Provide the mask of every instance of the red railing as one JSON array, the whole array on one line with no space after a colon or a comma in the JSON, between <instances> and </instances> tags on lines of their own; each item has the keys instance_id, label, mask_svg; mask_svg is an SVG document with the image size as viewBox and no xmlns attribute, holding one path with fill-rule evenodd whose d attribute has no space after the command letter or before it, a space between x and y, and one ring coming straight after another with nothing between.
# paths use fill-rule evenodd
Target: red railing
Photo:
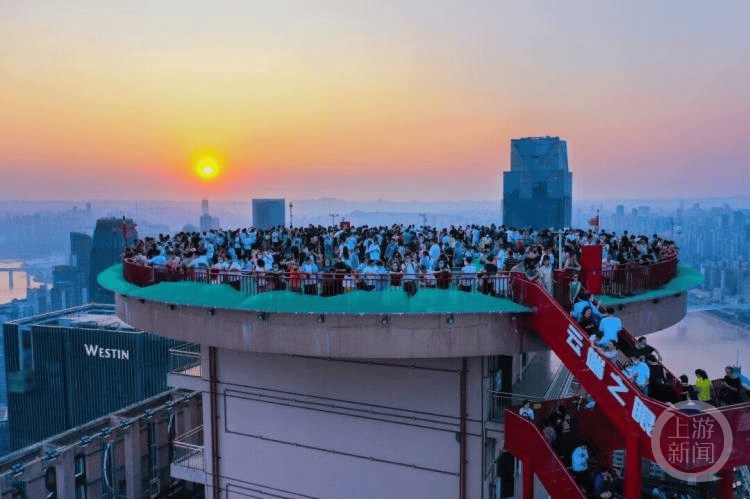
<instances>
[{"instance_id":1,"label":"red railing","mask_svg":"<svg viewBox=\"0 0 750 499\"><path fill-rule=\"evenodd\" d=\"M371 291L379 291L387 289L400 289L411 295L422 289L453 289L469 293L477 293L510 299L510 287L511 273L499 272L493 275L487 275L481 272L473 273L461 273L448 271L434 274L357 274L338 272L320 272L313 274L296 271L235 271L200 268L179 268L157 267L127 260L123 260L123 277L130 283L143 287L165 282L188 281L192 282L229 285L247 295L253 295L261 292L290 290L312 295L329 296L339 295L356 289Z\"/></svg>"},{"instance_id":2,"label":"red railing","mask_svg":"<svg viewBox=\"0 0 750 499\"><path fill-rule=\"evenodd\" d=\"M512 454L516 456L523 456L524 466L529 467L531 472L537 475L552 499L585 499L585 495L578 486L575 481L562 462L545 439L537 426L532 422L522 417L514 410L506 409L505 422L505 448Z\"/></svg>"},{"instance_id":3,"label":"red railing","mask_svg":"<svg viewBox=\"0 0 750 499\"><path fill-rule=\"evenodd\" d=\"M376 274L359 275L336 272L322 272L312 275L295 272L279 272L269 271L261 272L220 270L204 268L176 268L160 267L124 259L123 264L123 275L128 282L142 287L165 282L186 281L230 285L248 295L266 291L291 290L326 296L337 295L355 289L376 289L402 288L410 294L421 288L452 289L508 297L510 286L510 272L499 272L493 276L483 276L482 272L467 274L447 271L443 274L421 274L396 276ZM677 271L677 257L672 255L657 263L640 265L635 264L602 271L603 293L609 295L632 295L662 286L675 276ZM569 287L574 271L555 270L554 298L565 307L570 307Z\"/></svg>"},{"instance_id":4,"label":"red railing","mask_svg":"<svg viewBox=\"0 0 750 499\"><path fill-rule=\"evenodd\" d=\"M529 281L521 274L516 274L512 281L513 295L520 303L535 309L535 313L526 315L522 318L527 328L535 331L545 341L598 404L616 429L623 435L638 435L642 456L652 459L651 436L656 419L668 408L665 404L643 394L615 362L601 355L594 347L590 339L570 315L536 283ZM739 404L716 409L726 417L735 441L726 466L738 466L750 462L750 404ZM671 420L678 421L691 429L704 415L699 413L690 415L678 412ZM673 463L676 468L689 473L696 466L691 463ZM724 442L718 441L718 432L711 443L721 449Z\"/></svg>"},{"instance_id":5,"label":"red railing","mask_svg":"<svg viewBox=\"0 0 750 499\"><path fill-rule=\"evenodd\" d=\"M646 291L659 288L667 283L677 275L678 258L676 254L669 254L656 263L646 264L631 263L602 269L602 285L601 294L618 297L637 295ZM566 269L555 269L554 274L554 298L565 307L569 308L572 304L570 298L570 284L575 274L581 275L581 271Z\"/></svg>"},{"instance_id":6,"label":"red railing","mask_svg":"<svg viewBox=\"0 0 750 499\"><path fill-rule=\"evenodd\" d=\"M657 289L664 285L676 276L678 259L676 255L671 255L657 262L649 264L634 264L618 265L612 268L602 270L602 292L607 295L614 296L626 296L635 295L653 289Z\"/></svg>"}]
</instances>

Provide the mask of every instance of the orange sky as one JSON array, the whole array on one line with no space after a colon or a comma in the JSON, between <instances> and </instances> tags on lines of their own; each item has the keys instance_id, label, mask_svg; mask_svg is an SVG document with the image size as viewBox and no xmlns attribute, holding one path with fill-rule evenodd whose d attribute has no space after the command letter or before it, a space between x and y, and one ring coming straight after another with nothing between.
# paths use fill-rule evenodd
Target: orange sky
<instances>
[{"instance_id":1,"label":"orange sky","mask_svg":"<svg viewBox=\"0 0 750 499\"><path fill-rule=\"evenodd\" d=\"M747 194L750 102L750 56L747 33L737 18L749 8L721 4L706 11L699 3L675 15L668 6L649 6L655 20L643 20L642 5L572 3L564 9L549 1L508 7L488 2L467 2L461 9L447 10L428 2L322 2L313 9L293 0L252 8L220 2L208 13L171 0L156 5L138 0L79 3L74 10L57 2L11 2L0 7L0 16L8 20L0 53L0 170L7 181L4 199L196 198L246 199L257 196L417 199L498 199L501 187L501 171L508 168L510 138L532 135L558 135L567 140L576 198ZM201 182L190 170L189 155L202 146L223 151L228 161L219 179Z\"/></svg>"}]
</instances>

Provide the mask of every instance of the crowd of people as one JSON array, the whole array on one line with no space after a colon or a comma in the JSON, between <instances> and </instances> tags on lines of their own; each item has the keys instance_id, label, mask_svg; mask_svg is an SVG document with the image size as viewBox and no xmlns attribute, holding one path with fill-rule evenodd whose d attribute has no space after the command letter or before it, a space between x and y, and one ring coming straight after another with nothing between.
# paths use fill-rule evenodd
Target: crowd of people
<instances>
[{"instance_id":1,"label":"crowd of people","mask_svg":"<svg viewBox=\"0 0 750 499\"><path fill-rule=\"evenodd\" d=\"M542 419L541 424L542 435L547 442L553 448L587 497L609 499L622 497L623 478L620 470L604 465L598 465L593 462L588 442L580 439L580 434L575 416L580 407L573 406L569 409L560 404L549 416ZM518 414L532 421L536 420L534 412L529 401L524 401Z\"/></svg>"},{"instance_id":2,"label":"crowd of people","mask_svg":"<svg viewBox=\"0 0 750 499\"><path fill-rule=\"evenodd\" d=\"M725 367L725 376L721 379L711 380L703 369L695 369L696 380L694 384L690 384L687 375L681 375L679 381L671 379L672 375L664 368L662 354L648 343L646 337L640 336L633 345L628 340L620 319L615 316L615 311L613 307L604 308L593 296L584 292L578 295L571 311L572 316L589 336L599 353L617 363L623 370L624 374L636 384L644 394L665 403L674 403L686 400L698 400L717 406L731 405L750 400L750 394L742 384L740 376L735 367L729 366ZM677 385L682 387L676 390Z\"/></svg>"},{"instance_id":3,"label":"crowd of people","mask_svg":"<svg viewBox=\"0 0 750 499\"><path fill-rule=\"evenodd\" d=\"M210 269L239 275L249 271L257 276L260 291L291 289L309 294L332 295L356 289L375 291L396 287L404 289L410 297L421 287L444 288L454 287L463 291L478 290L487 294L504 295L507 290L502 281L496 277L500 271L520 271L551 293L553 289L553 268L560 267L574 272L581 269L581 247L595 242L602 245L603 267L654 262L675 250L674 243L655 236L649 237L570 229L560 235L550 230L519 230L498 225L482 226L474 225L443 228L396 225L392 226L347 228L315 226L300 228L277 227L269 230L249 228L187 232L138 240L125 250L125 257L139 263L181 271L189 269ZM324 282L336 276L341 285ZM576 280L570 289L583 290ZM301 280L305 285L291 286Z\"/></svg>"}]
</instances>

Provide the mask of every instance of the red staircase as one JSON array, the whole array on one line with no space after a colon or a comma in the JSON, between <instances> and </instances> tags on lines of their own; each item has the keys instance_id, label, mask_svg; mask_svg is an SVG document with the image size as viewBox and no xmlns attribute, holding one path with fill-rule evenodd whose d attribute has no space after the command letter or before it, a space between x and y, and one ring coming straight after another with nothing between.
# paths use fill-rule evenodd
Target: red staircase
<instances>
[{"instance_id":1,"label":"red staircase","mask_svg":"<svg viewBox=\"0 0 750 499\"><path fill-rule=\"evenodd\" d=\"M534 312L525 317L525 327L536 332L550 347L601 408L614 428L624 437L627 457L625 494L628 499L641 497L640 457L654 459L651 441L652 430L657 419L668 407L664 404L646 396L624 374L617 364L601 355L584 332L562 306L539 285L528 280L522 274L514 276L512 283L514 298L522 304L532 308ZM734 439L732 450L724 469L750 463L750 404L722 408L721 412L728 420ZM676 413L673 418L689 429L701 414ZM671 463L676 469L688 473L696 469L691 463ZM529 445L524 445L520 455L529 452ZM723 449L724 441L717 441L718 449ZM506 429L506 438L510 435Z\"/></svg>"},{"instance_id":2,"label":"red staircase","mask_svg":"<svg viewBox=\"0 0 750 499\"><path fill-rule=\"evenodd\" d=\"M516 412L506 409L505 416L505 447L512 455L523 456L524 476L524 481L532 480L535 473L553 499L585 499L585 496L552 448L548 444L537 426L530 421L520 416ZM525 477L529 474L530 478Z\"/></svg>"}]
</instances>

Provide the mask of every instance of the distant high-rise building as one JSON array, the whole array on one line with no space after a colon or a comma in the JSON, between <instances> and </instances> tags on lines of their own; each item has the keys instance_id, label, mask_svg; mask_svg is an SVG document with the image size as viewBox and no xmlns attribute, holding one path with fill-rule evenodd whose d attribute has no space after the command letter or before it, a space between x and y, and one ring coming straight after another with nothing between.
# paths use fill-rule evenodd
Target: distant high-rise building
<instances>
[{"instance_id":1,"label":"distant high-rise building","mask_svg":"<svg viewBox=\"0 0 750 499\"><path fill-rule=\"evenodd\" d=\"M99 286L97 279L98 274L110 266L120 262L121 254L126 246L132 244L137 238L136 226L131 219L121 218L104 218L97 220L92 245L90 264L89 289L90 300L99 303L114 303L114 297L112 293Z\"/></svg>"},{"instance_id":2,"label":"distant high-rise building","mask_svg":"<svg viewBox=\"0 0 750 499\"><path fill-rule=\"evenodd\" d=\"M220 228L220 223L218 218L213 217L206 213L201 215L199 220L200 230L202 232Z\"/></svg>"},{"instance_id":3,"label":"distant high-rise building","mask_svg":"<svg viewBox=\"0 0 750 499\"><path fill-rule=\"evenodd\" d=\"M220 222L218 218L210 216L209 211L209 202L207 199L203 199L201 203L201 215L199 219L199 227L201 232L203 232L220 228Z\"/></svg>"},{"instance_id":4,"label":"distant high-rise building","mask_svg":"<svg viewBox=\"0 0 750 499\"><path fill-rule=\"evenodd\" d=\"M572 173L568 170L567 149L566 142L557 137L532 137L511 140L511 160L510 171L504 172L503 215L503 224L514 227L559 228L570 226L572 217Z\"/></svg>"},{"instance_id":5,"label":"distant high-rise building","mask_svg":"<svg viewBox=\"0 0 750 499\"><path fill-rule=\"evenodd\" d=\"M81 305L81 297L79 275L76 267L69 265L59 265L53 267L53 285L51 293L52 310L59 310Z\"/></svg>"},{"instance_id":6,"label":"distant high-rise building","mask_svg":"<svg viewBox=\"0 0 750 499\"><path fill-rule=\"evenodd\" d=\"M128 326L115 315L113 305L90 305L4 323L3 329L4 353L7 372L8 406L11 450L24 447L167 390L166 377L169 368L169 349L178 342L152 335Z\"/></svg>"},{"instance_id":7,"label":"distant high-rise building","mask_svg":"<svg viewBox=\"0 0 750 499\"><path fill-rule=\"evenodd\" d=\"M70 265L76 268L78 275L78 284L76 292L79 294L80 304L88 303L90 294L90 281L92 240L91 236L82 233L72 232L70 235L70 246L71 250L70 261Z\"/></svg>"},{"instance_id":8,"label":"distant high-rise building","mask_svg":"<svg viewBox=\"0 0 750 499\"><path fill-rule=\"evenodd\" d=\"M252 223L253 227L261 229L268 229L273 227L285 225L285 199L252 199Z\"/></svg>"},{"instance_id":9,"label":"distant high-rise building","mask_svg":"<svg viewBox=\"0 0 750 499\"><path fill-rule=\"evenodd\" d=\"M622 217L625 215L625 210L624 205L617 205L616 208L616 215Z\"/></svg>"}]
</instances>

